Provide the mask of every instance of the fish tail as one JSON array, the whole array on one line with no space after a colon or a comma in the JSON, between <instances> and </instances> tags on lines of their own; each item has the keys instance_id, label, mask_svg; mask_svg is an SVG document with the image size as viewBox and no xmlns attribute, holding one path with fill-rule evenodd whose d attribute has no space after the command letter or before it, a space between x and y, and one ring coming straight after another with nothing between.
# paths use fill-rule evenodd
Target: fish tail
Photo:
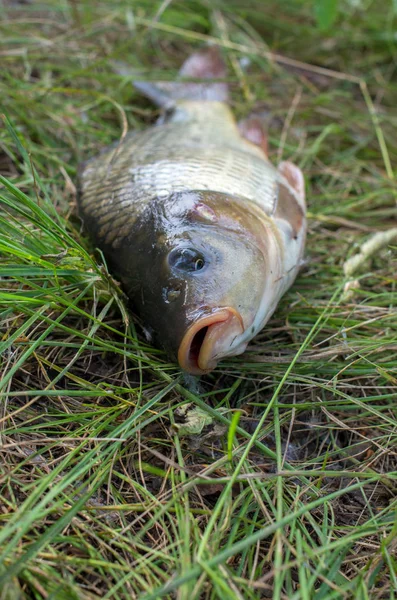
<instances>
[{"instance_id":1,"label":"fish tail","mask_svg":"<svg viewBox=\"0 0 397 600\"><path fill-rule=\"evenodd\" d=\"M162 81L157 82L139 81L133 81L135 88L149 98L158 106L165 109L173 107L178 100L192 100L227 102L229 96L228 83L217 80L226 78L227 70L218 47L212 46L193 54L186 59L179 72L178 80L174 82ZM124 65L118 63L115 68L119 74L130 75L130 69ZM196 82L182 81L187 78L192 79L202 79L202 82Z\"/></svg>"}]
</instances>

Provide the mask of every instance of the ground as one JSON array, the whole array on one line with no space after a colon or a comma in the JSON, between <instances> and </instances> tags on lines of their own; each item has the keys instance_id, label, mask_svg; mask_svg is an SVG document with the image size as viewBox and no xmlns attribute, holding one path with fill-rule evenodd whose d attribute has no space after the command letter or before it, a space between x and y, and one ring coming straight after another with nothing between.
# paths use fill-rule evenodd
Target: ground
<instances>
[{"instance_id":1,"label":"ground","mask_svg":"<svg viewBox=\"0 0 397 600\"><path fill-rule=\"evenodd\" d=\"M345 264L371 236L396 226L396 187L393 168L396 162L396 3L365 0L268 0L187 0L71 1L47 2L2 0L0 16L0 85L3 125L0 131L0 278L1 465L0 600L33 599L251 599L271 597L292 600L395 598L397 594L397 462L396 458L397 358L397 238L390 237L349 273ZM143 79L172 79L185 56L210 41L219 44L229 65L233 109L238 119L255 112L268 128L271 160L291 159L302 168L306 179L309 227L305 260L296 283L284 297L270 323L241 356L223 361L216 371L198 381L184 377L159 349L153 347L99 253L89 243L76 212L76 165L128 131L153 124L159 113L131 85L132 77L115 74L112 61L123 60Z\"/></svg>"}]
</instances>

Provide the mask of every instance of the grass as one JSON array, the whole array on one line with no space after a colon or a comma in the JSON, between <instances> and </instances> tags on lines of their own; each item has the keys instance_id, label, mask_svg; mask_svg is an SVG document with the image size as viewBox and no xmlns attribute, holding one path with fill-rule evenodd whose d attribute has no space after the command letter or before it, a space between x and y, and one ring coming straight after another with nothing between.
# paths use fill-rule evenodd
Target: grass
<instances>
[{"instance_id":1,"label":"grass","mask_svg":"<svg viewBox=\"0 0 397 600\"><path fill-rule=\"evenodd\" d=\"M312 3L304 0L258 1L221 0L81 2L22 2L2 0L0 30L2 128L0 132L0 398L1 408L0 599L66 600L187 598L320 600L397 598L397 335L396 242L386 245L362 264L347 292L343 265L372 234L396 226L396 186L393 170L397 156L395 2L339 1L335 25L325 32L317 26ZM146 341L142 325L130 311L124 296L82 230L76 211L75 172L79 162L120 137L124 129L143 128L154 122L158 112L132 89L129 78L114 74L111 60L126 60L146 78L173 78L183 58L210 38L217 40L229 62L234 111L239 118L255 111L267 123L272 160L290 158L302 167L306 176L309 218L306 264L267 327L242 356L224 361L214 373L198 381L188 380L164 354ZM195 420L197 431L186 429L186 413ZM249 59L249 66L242 69L241 58Z\"/></svg>"}]
</instances>

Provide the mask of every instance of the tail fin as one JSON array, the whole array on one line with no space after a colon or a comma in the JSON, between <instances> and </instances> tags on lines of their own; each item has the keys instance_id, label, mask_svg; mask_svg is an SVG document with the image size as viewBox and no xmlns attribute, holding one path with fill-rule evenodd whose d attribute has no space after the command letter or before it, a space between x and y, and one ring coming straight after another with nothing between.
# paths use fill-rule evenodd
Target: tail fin
<instances>
[{"instance_id":1,"label":"tail fin","mask_svg":"<svg viewBox=\"0 0 397 600\"><path fill-rule=\"evenodd\" d=\"M217 81L213 82L210 80L226 78L227 70L218 48L214 46L192 54L183 64L179 72L180 79L191 78L208 80L198 83L181 81L171 82L156 82L134 81L134 86L157 105L165 109L171 108L177 100L195 100L227 102L229 95L227 83ZM130 75L130 70L125 66L118 63L115 68L119 74Z\"/></svg>"}]
</instances>

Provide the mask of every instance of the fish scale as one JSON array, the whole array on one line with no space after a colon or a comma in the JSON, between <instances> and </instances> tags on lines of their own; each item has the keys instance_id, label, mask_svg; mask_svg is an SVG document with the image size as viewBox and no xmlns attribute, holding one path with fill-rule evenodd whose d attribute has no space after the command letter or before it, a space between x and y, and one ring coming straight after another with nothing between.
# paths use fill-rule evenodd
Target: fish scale
<instances>
[{"instance_id":1,"label":"fish scale","mask_svg":"<svg viewBox=\"0 0 397 600\"><path fill-rule=\"evenodd\" d=\"M124 222L133 223L153 198L193 189L199 191L211 190L245 198L256 203L269 215L274 211L276 196L276 187L279 176L276 169L258 153L258 148L248 142L244 142L233 122L229 107L211 102L207 104L207 110L197 113L197 103L185 101L174 113L171 122L158 126L152 130L130 134L121 144L112 147L87 163L81 177L81 206L84 212L97 219L98 226L97 235L99 239L116 247L122 243L122 238L129 232ZM224 134L214 141L214 126ZM215 105L215 113L208 118L208 105Z\"/></svg>"}]
</instances>

